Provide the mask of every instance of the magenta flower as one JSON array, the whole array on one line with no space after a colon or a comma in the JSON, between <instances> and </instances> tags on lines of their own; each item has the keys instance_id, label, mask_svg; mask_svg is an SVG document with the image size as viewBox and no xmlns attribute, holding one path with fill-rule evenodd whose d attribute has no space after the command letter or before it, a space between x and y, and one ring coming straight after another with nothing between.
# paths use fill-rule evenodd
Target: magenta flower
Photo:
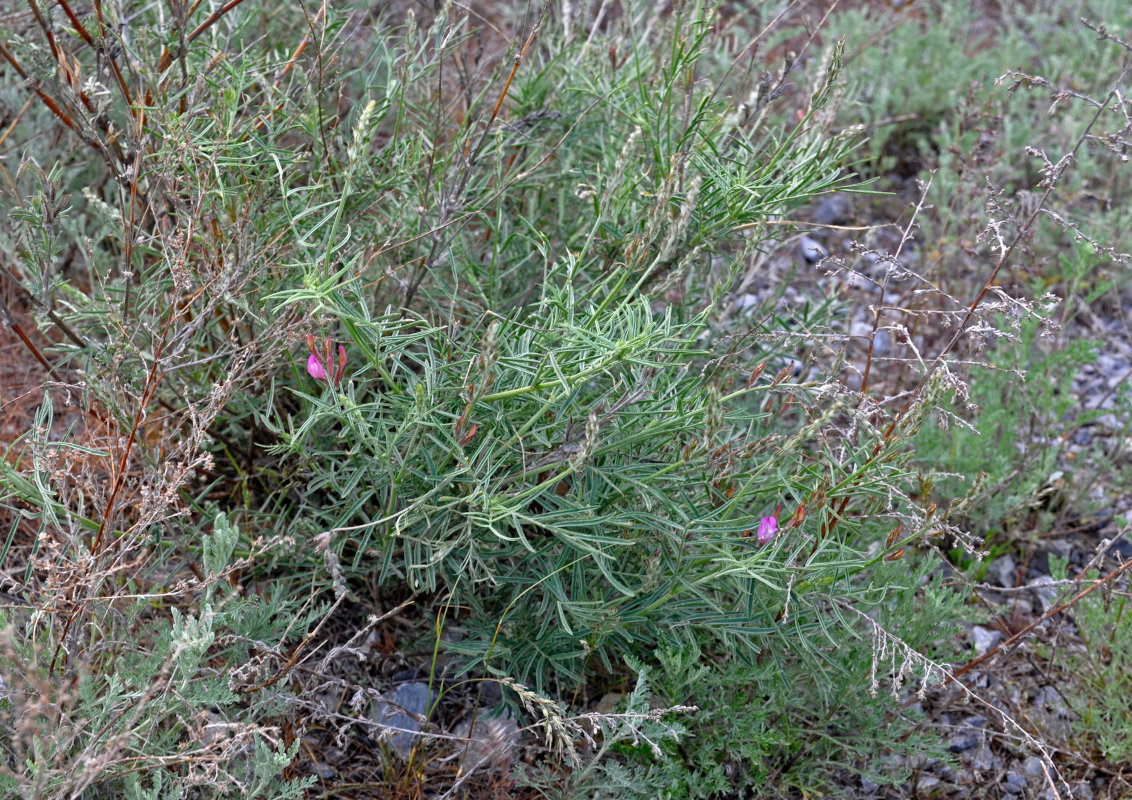
<instances>
[{"instance_id":1,"label":"magenta flower","mask_svg":"<svg viewBox=\"0 0 1132 800\"><path fill-rule=\"evenodd\" d=\"M764 545L770 542L774 537L777 531L777 520L775 516L762 517L757 533L758 541L760 545Z\"/></svg>"},{"instance_id":2,"label":"magenta flower","mask_svg":"<svg viewBox=\"0 0 1132 800\"><path fill-rule=\"evenodd\" d=\"M326 380L326 375L325 368L317 355L311 354L308 359L307 366L307 370L310 375L317 380Z\"/></svg>"},{"instance_id":3,"label":"magenta flower","mask_svg":"<svg viewBox=\"0 0 1132 800\"><path fill-rule=\"evenodd\" d=\"M307 363L307 370L309 375L317 380L326 380L336 385L341 383L347 359L346 351L344 345L338 345L337 352L337 370L334 369L333 346L329 337L325 340L323 352L320 353L315 344L314 335L307 334L307 342L310 353ZM329 373L326 365L329 365L334 374Z\"/></svg>"}]
</instances>

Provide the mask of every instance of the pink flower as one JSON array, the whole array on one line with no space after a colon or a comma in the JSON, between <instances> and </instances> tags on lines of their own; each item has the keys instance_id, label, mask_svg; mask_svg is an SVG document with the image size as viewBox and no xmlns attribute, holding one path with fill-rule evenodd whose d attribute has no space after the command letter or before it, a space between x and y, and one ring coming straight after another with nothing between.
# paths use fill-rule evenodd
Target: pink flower
<instances>
[{"instance_id":1,"label":"pink flower","mask_svg":"<svg viewBox=\"0 0 1132 800\"><path fill-rule=\"evenodd\" d=\"M760 545L764 545L770 542L774 537L777 531L777 520L775 516L762 517L757 533L758 541Z\"/></svg>"},{"instance_id":2,"label":"pink flower","mask_svg":"<svg viewBox=\"0 0 1132 800\"><path fill-rule=\"evenodd\" d=\"M322 353L317 349L313 335L308 334L307 342L310 353L307 363L307 370L309 375L317 380L327 380L337 386L342 380L347 359L346 348L338 344L337 353L337 370L334 369L333 347L331 340L327 336ZM327 364L333 372L333 376L327 370Z\"/></svg>"},{"instance_id":3,"label":"pink flower","mask_svg":"<svg viewBox=\"0 0 1132 800\"><path fill-rule=\"evenodd\" d=\"M326 375L325 368L317 355L311 354L308 359L307 366L307 370L310 375L317 380L326 380Z\"/></svg>"}]
</instances>

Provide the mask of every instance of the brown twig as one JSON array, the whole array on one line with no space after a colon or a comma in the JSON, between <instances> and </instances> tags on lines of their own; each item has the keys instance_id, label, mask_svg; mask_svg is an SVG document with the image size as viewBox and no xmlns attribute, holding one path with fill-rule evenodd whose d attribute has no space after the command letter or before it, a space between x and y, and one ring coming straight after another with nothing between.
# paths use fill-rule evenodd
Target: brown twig
<instances>
[{"instance_id":1,"label":"brown twig","mask_svg":"<svg viewBox=\"0 0 1132 800\"><path fill-rule=\"evenodd\" d=\"M28 0L27 4L40 27L43 31L50 47L53 56L58 62L59 58L59 50L54 35L42 15L35 0ZM21 70L21 75L25 77L23 73Z\"/></svg>"},{"instance_id":2,"label":"brown twig","mask_svg":"<svg viewBox=\"0 0 1132 800\"><path fill-rule=\"evenodd\" d=\"M159 366L164 347L167 341L173 319L180 314L175 304L169 310L164 325L153 354L153 361L147 376L147 381L134 416L131 428L125 444L107 503L100 520L98 530L90 549L91 554L96 557L100 554L103 539L115 515L117 502L120 492L126 481L128 461L137 438L138 431L157 390L160 380ZM71 612L64 626L50 664L49 672L53 673L69 631L86 602L80 602L77 608ZM187 303L204 291L203 287Z\"/></svg>"},{"instance_id":3,"label":"brown twig","mask_svg":"<svg viewBox=\"0 0 1132 800\"><path fill-rule=\"evenodd\" d=\"M71 21L77 32L84 41L89 45L94 46L94 40L84 27L79 19L72 10L66 0L59 0L57 1ZM29 0L29 5L35 6L34 0Z\"/></svg>"},{"instance_id":4,"label":"brown twig","mask_svg":"<svg viewBox=\"0 0 1132 800\"><path fill-rule=\"evenodd\" d=\"M229 0L205 19L198 27L191 32L185 40L185 44L191 43L225 15L230 10L241 4L245 0ZM161 55L157 68L158 73L164 72L172 62L173 56L170 50L166 47ZM196 10L195 4L192 10Z\"/></svg>"},{"instance_id":5,"label":"brown twig","mask_svg":"<svg viewBox=\"0 0 1132 800\"><path fill-rule=\"evenodd\" d=\"M47 108L53 113L68 127L79 133L79 128L73 120L64 112L59 107L52 98L40 89L37 81L31 81L31 87L34 93L38 95ZM7 48L0 40L0 55L12 65L19 75L26 81L30 80L28 74ZM97 143L88 140L89 145L98 148Z\"/></svg>"},{"instance_id":6,"label":"brown twig","mask_svg":"<svg viewBox=\"0 0 1132 800\"><path fill-rule=\"evenodd\" d=\"M118 85L123 94L128 106L133 107L133 102L131 94L119 67L115 56L108 53L106 54ZM102 12L102 0L94 0L94 6L97 20L99 27L100 39L104 42L106 41L107 29ZM138 109L132 113L137 114L140 122L141 109Z\"/></svg>"}]
</instances>

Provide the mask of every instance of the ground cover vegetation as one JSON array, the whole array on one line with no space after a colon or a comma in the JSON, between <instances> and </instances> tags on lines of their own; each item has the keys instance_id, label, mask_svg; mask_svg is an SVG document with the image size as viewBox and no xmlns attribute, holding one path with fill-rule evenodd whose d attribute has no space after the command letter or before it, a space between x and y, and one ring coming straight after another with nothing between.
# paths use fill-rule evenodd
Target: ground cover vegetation
<instances>
[{"instance_id":1,"label":"ground cover vegetation","mask_svg":"<svg viewBox=\"0 0 1132 800\"><path fill-rule=\"evenodd\" d=\"M1132 765L1126 531L1132 337L1127 321L1130 12L1125 2L701 3L308 3L31 0L0 12L0 186L7 218L0 226L0 572L0 792L11 797L1123 797Z\"/></svg>"}]
</instances>

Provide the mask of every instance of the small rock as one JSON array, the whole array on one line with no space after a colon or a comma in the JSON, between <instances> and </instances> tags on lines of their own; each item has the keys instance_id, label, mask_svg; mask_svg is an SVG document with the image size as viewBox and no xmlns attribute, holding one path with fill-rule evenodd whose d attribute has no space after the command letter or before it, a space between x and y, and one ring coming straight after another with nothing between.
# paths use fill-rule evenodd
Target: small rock
<instances>
[{"instance_id":1,"label":"small rock","mask_svg":"<svg viewBox=\"0 0 1132 800\"><path fill-rule=\"evenodd\" d=\"M1095 795L1090 784L1086 781L1079 781L1072 786L1073 792L1072 796L1078 800L1094 800Z\"/></svg>"},{"instance_id":2,"label":"small rock","mask_svg":"<svg viewBox=\"0 0 1132 800\"><path fill-rule=\"evenodd\" d=\"M1027 783L1026 778L1012 770L1008 770L1004 776L1003 785L1003 790L1010 794L1021 794L1025 789Z\"/></svg>"},{"instance_id":3,"label":"small rock","mask_svg":"<svg viewBox=\"0 0 1132 800\"><path fill-rule=\"evenodd\" d=\"M995 762L995 758L992 753L988 744L985 739L981 739L977 747L969 753L971 768L982 771L988 771L994 768Z\"/></svg>"},{"instance_id":4,"label":"small rock","mask_svg":"<svg viewBox=\"0 0 1132 800\"><path fill-rule=\"evenodd\" d=\"M420 682L414 682L399 685L393 692L387 692L372 703L371 718L380 725L395 729L388 738L392 750L403 759L408 759L412 751L417 734L422 728L422 724L418 719L427 713L429 707L435 700L435 693L430 694L428 685Z\"/></svg>"},{"instance_id":5,"label":"small rock","mask_svg":"<svg viewBox=\"0 0 1132 800\"><path fill-rule=\"evenodd\" d=\"M1060 713L1065 710L1065 705L1061 693L1053 686L1047 685L1042 687L1033 698L1033 704L1038 707L1046 709L1055 713Z\"/></svg>"},{"instance_id":6,"label":"small rock","mask_svg":"<svg viewBox=\"0 0 1132 800\"><path fill-rule=\"evenodd\" d=\"M761 304L761 300L756 294L742 294L737 297L734 302L734 307L737 313L743 313L753 308L757 308Z\"/></svg>"},{"instance_id":7,"label":"small rock","mask_svg":"<svg viewBox=\"0 0 1132 800\"><path fill-rule=\"evenodd\" d=\"M1042 759L1035 756L1029 756L1023 763L1021 769L1023 775L1034 778L1043 778L1045 773L1042 767Z\"/></svg>"},{"instance_id":8,"label":"small rock","mask_svg":"<svg viewBox=\"0 0 1132 800\"><path fill-rule=\"evenodd\" d=\"M615 691L611 691L602 696L598 701L594 709L597 714L611 714L615 712L618 706L624 698L623 694Z\"/></svg>"},{"instance_id":9,"label":"small rock","mask_svg":"<svg viewBox=\"0 0 1132 800\"><path fill-rule=\"evenodd\" d=\"M1128 367L1126 363L1119 359L1105 353L1101 353L1097 357L1095 365L1100 372L1107 377L1119 378L1126 372Z\"/></svg>"},{"instance_id":10,"label":"small rock","mask_svg":"<svg viewBox=\"0 0 1132 800\"><path fill-rule=\"evenodd\" d=\"M825 225L843 225L851 220L851 204L848 196L842 193L835 193L821 197L811 215L814 222Z\"/></svg>"},{"instance_id":11,"label":"small rock","mask_svg":"<svg viewBox=\"0 0 1132 800\"><path fill-rule=\"evenodd\" d=\"M1041 604L1043 613L1045 613L1056 601L1058 593L1054 586L1050 586L1054 581L1052 577L1048 575L1041 575L1030 581L1027 585L1033 588Z\"/></svg>"},{"instance_id":12,"label":"small rock","mask_svg":"<svg viewBox=\"0 0 1132 800\"><path fill-rule=\"evenodd\" d=\"M976 656L980 656L984 655L998 643L1002 638L1002 632L995 630L990 630L978 625L974 625L971 632L975 650Z\"/></svg>"},{"instance_id":13,"label":"small rock","mask_svg":"<svg viewBox=\"0 0 1132 800\"><path fill-rule=\"evenodd\" d=\"M1011 555L1007 554L995 559L990 568L996 578L999 585L1006 588L1014 588L1016 585L1016 563Z\"/></svg>"},{"instance_id":14,"label":"small rock","mask_svg":"<svg viewBox=\"0 0 1132 800\"><path fill-rule=\"evenodd\" d=\"M862 792L866 794L873 794L880 788L879 785L865 776L861 776L860 780Z\"/></svg>"},{"instance_id":15,"label":"small rock","mask_svg":"<svg viewBox=\"0 0 1132 800\"><path fill-rule=\"evenodd\" d=\"M971 730L957 734L951 738L948 749L954 753L959 753L971 750L978 746L982 738L982 733Z\"/></svg>"},{"instance_id":16,"label":"small rock","mask_svg":"<svg viewBox=\"0 0 1132 800\"><path fill-rule=\"evenodd\" d=\"M1113 544L1109 552L1113 555L1118 556L1122 562L1132 559L1132 544L1126 536L1120 536Z\"/></svg>"},{"instance_id":17,"label":"small rock","mask_svg":"<svg viewBox=\"0 0 1132 800\"><path fill-rule=\"evenodd\" d=\"M919 778L916 784L916 789L918 793L926 793L937 786L942 782L941 779L933 775L922 774Z\"/></svg>"},{"instance_id":18,"label":"small rock","mask_svg":"<svg viewBox=\"0 0 1132 800\"><path fill-rule=\"evenodd\" d=\"M1106 383L1109 390L1115 390L1127 381L1128 363L1120 361L1117 367L1118 373L1107 375Z\"/></svg>"},{"instance_id":19,"label":"small rock","mask_svg":"<svg viewBox=\"0 0 1132 800\"><path fill-rule=\"evenodd\" d=\"M828 250L820 243L816 240L808 236L803 236L800 241L800 251L803 258L810 264L816 264L829 255Z\"/></svg>"}]
</instances>

